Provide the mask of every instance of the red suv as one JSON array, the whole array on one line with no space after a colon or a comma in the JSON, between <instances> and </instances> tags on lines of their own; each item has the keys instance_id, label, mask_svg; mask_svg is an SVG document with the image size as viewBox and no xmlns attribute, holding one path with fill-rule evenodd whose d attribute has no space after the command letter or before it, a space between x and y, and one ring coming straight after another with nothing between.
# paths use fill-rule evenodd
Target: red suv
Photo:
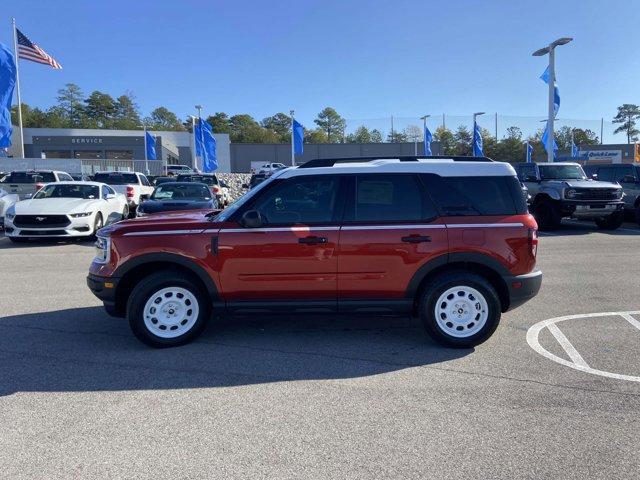
<instances>
[{"instance_id":1,"label":"red suv","mask_svg":"<svg viewBox=\"0 0 640 480\"><path fill-rule=\"evenodd\" d=\"M513 167L484 158L438 158L406 157L390 159L313 160L297 168L281 169L222 212L196 211L152 215L108 226L99 232L96 257L91 266L87 284L112 315L127 317L134 334L144 343L158 348L183 344L199 336L211 316L226 313L282 313L418 314L431 337L447 346L468 347L484 342L496 329L502 312L513 309L536 295L541 285L542 273L536 269L537 226L528 209Z\"/></svg>"}]
</instances>

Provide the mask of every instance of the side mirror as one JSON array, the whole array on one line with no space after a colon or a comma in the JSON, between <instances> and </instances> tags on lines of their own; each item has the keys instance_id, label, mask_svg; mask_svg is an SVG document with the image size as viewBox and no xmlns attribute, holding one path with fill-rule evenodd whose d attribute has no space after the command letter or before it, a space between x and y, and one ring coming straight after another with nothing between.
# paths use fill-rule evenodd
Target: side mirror
<instances>
[{"instance_id":1,"label":"side mirror","mask_svg":"<svg viewBox=\"0 0 640 480\"><path fill-rule=\"evenodd\" d=\"M595 173L591 175L591 179L594 180L598 180L598 174Z\"/></svg>"},{"instance_id":2,"label":"side mirror","mask_svg":"<svg viewBox=\"0 0 640 480\"><path fill-rule=\"evenodd\" d=\"M524 182L537 182L538 180L536 176L534 175L528 175L524 177Z\"/></svg>"},{"instance_id":3,"label":"side mirror","mask_svg":"<svg viewBox=\"0 0 640 480\"><path fill-rule=\"evenodd\" d=\"M259 211L255 210L249 210L243 214L241 222L242 225L247 228L258 228L263 226L267 223L266 219Z\"/></svg>"},{"instance_id":4,"label":"side mirror","mask_svg":"<svg viewBox=\"0 0 640 480\"><path fill-rule=\"evenodd\" d=\"M150 196L151 195L145 194L144 195L140 195L140 201L141 203L145 201L149 200Z\"/></svg>"},{"instance_id":5,"label":"side mirror","mask_svg":"<svg viewBox=\"0 0 640 480\"><path fill-rule=\"evenodd\" d=\"M631 175L625 175L621 181L624 183L637 183L635 176Z\"/></svg>"}]
</instances>

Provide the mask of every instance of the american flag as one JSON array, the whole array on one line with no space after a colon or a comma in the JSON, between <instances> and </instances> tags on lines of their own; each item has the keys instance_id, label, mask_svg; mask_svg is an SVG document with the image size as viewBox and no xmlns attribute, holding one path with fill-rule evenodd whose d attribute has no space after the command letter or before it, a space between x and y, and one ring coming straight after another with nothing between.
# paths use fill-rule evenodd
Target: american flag
<instances>
[{"instance_id":1,"label":"american flag","mask_svg":"<svg viewBox=\"0 0 640 480\"><path fill-rule=\"evenodd\" d=\"M49 65L55 69L62 69L62 66L42 49L38 46L30 41L20 30L16 28L18 47L18 57L35 62Z\"/></svg>"}]
</instances>

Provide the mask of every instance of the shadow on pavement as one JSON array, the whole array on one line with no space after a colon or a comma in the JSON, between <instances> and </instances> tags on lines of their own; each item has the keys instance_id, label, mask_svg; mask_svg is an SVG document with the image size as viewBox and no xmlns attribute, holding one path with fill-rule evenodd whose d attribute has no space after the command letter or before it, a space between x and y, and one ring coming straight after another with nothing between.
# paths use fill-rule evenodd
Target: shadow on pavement
<instances>
[{"instance_id":1,"label":"shadow on pavement","mask_svg":"<svg viewBox=\"0 0 640 480\"><path fill-rule=\"evenodd\" d=\"M146 347L133 337L125 320L108 317L100 306L4 317L0 319L3 334L0 340L0 395L33 391L81 391L207 388L302 380L323 380L362 377L448 361L469 355L474 349L446 349L435 344L426 335L415 319L380 317L324 317L230 318L210 325L199 340L183 347L159 350Z\"/></svg>"},{"instance_id":2,"label":"shadow on pavement","mask_svg":"<svg viewBox=\"0 0 640 480\"><path fill-rule=\"evenodd\" d=\"M612 236L640 236L640 229L638 225L634 223L624 223L618 230L601 230L596 226L594 222L588 221L564 220L558 229L547 231L539 231L540 236L572 236L599 233Z\"/></svg>"}]
</instances>

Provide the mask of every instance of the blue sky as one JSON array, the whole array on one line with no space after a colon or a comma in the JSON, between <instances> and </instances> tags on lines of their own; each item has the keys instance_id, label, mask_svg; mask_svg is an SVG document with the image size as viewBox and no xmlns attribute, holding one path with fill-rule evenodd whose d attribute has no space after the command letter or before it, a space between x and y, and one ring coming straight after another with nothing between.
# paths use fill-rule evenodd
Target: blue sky
<instances>
[{"instance_id":1,"label":"blue sky","mask_svg":"<svg viewBox=\"0 0 640 480\"><path fill-rule=\"evenodd\" d=\"M11 16L15 16L22 31L56 58L65 67L61 72L21 60L23 101L32 105L49 106L55 101L56 91L69 81L79 84L86 93L99 89L115 96L132 90L144 114L163 104L182 117L192 113L195 103L203 104L206 112L248 113L259 119L276 112L295 109L300 120L308 126L323 107L332 106L347 119L372 119L390 116L417 117L425 113L466 115L475 111L498 112L504 115L545 116L547 90L538 77L546 65L546 58L531 57L534 50L561 36L574 36L574 42L557 50L557 74L562 100L560 117L579 119L611 118L621 103L640 103L640 64L634 32L640 23L640 6L634 1L450 1L366 0L232 1L66 1L5 0L0 25L0 42L11 45Z\"/></svg>"}]
</instances>

